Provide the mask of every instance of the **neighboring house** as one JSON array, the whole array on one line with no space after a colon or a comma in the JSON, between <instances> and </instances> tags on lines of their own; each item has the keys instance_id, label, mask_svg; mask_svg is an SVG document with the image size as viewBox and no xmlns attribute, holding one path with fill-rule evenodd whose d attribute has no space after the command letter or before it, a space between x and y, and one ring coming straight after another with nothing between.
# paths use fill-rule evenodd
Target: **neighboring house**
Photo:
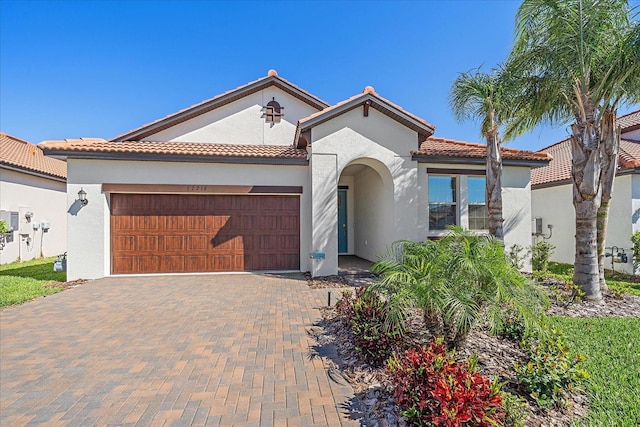
<instances>
[{"instance_id":1,"label":"neighboring house","mask_svg":"<svg viewBox=\"0 0 640 427\"><path fill-rule=\"evenodd\" d=\"M339 254L353 254L373 261L397 239L421 240L442 235L447 225L456 224L481 231L487 227L484 203L484 146L431 137L435 127L378 95L372 88L333 106L282 78L273 69L265 77L111 139L87 139L44 142L45 154L68 160L69 247L68 279L99 277L120 274L271 270L276 271L311 271L314 276L337 274ZM547 154L504 149L504 196L506 244L530 244L530 168L549 164ZM81 189L87 193L88 205L80 206L77 194Z\"/></svg>"},{"instance_id":2,"label":"neighboring house","mask_svg":"<svg viewBox=\"0 0 640 427\"><path fill-rule=\"evenodd\" d=\"M539 151L551 155L553 159L548 166L532 170L532 206L533 218L541 218L543 235L549 236L548 224L552 225L551 237L547 240L556 247L551 259L554 261L573 264L575 260L575 212L573 204L571 169L571 140L566 139ZM616 262L612 264L614 257L609 256L606 260L606 268L629 273L633 272L631 235L640 229L640 110L617 118L621 128L621 139L618 165L610 208L606 242L607 254L625 253L627 259L626 263Z\"/></svg>"},{"instance_id":3,"label":"neighboring house","mask_svg":"<svg viewBox=\"0 0 640 427\"><path fill-rule=\"evenodd\" d=\"M66 197L66 162L44 156L39 146L0 132L0 219L6 222L9 229L14 229L3 238L4 245L0 251L0 264L16 261L24 261L43 256L47 257L61 254L66 251L67 208Z\"/></svg>"}]
</instances>

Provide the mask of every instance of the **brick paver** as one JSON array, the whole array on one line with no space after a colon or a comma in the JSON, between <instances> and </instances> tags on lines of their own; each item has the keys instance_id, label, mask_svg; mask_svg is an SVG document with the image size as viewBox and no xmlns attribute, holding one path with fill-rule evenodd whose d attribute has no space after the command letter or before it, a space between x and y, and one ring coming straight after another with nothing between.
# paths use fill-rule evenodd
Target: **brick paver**
<instances>
[{"instance_id":1,"label":"brick paver","mask_svg":"<svg viewBox=\"0 0 640 427\"><path fill-rule=\"evenodd\" d=\"M223 426L319 426L360 425L346 414L353 401L353 393L348 385L335 383L328 377L325 359L311 356L314 342L305 331L320 319L319 307L326 303L326 292L310 290L299 276L254 275L196 275L188 276L105 278L44 298L0 311L0 426L14 425Z\"/></svg>"}]
</instances>

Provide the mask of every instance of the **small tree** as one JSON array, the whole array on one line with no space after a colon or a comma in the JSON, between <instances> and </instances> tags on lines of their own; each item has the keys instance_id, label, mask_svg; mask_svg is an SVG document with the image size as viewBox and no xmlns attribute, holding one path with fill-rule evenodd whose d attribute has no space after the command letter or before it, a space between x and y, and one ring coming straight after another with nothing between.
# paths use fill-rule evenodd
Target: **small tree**
<instances>
[{"instance_id":1,"label":"small tree","mask_svg":"<svg viewBox=\"0 0 640 427\"><path fill-rule=\"evenodd\" d=\"M526 326L529 330L536 329L545 299L542 292L516 269L506 257L501 242L492 236L480 236L456 227L440 240L420 243L412 242L401 242L372 267L381 275L379 287L391 302L391 312L404 313L411 307L421 308L427 326L434 335L444 337L449 347L458 347L463 343L472 327L482 320L486 321L492 331L496 332L503 328L506 321L505 308L509 307ZM390 322L398 322L404 318L400 315L390 317Z\"/></svg>"}]
</instances>

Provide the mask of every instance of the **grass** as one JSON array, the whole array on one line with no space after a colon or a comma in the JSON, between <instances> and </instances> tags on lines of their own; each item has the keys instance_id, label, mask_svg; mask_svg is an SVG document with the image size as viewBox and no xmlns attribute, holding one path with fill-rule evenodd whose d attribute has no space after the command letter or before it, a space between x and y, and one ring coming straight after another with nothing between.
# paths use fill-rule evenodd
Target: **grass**
<instances>
[{"instance_id":1,"label":"grass","mask_svg":"<svg viewBox=\"0 0 640 427\"><path fill-rule=\"evenodd\" d=\"M66 272L53 272L53 262L54 258L46 258L23 262L18 262L2 265L0 265L0 307L4 307L22 303L40 296L52 294L62 290L59 288L54 288L43 286L53 282L62 282L66 280Z\"/></svg>"},{"instance_id":2,"label":"grass","mask_svg":"<svg viewBox=\"0 0 640 427\"><path fill-rule=\"evenodd\" d=\"M605 279L608 286L613 291L621 293L627 293L640 296L640 277L626 274L609 270L605 270ZM564 280L570 283L572 282L573 270L573 265L553 262L549 262L549 272L551 276Z\"/></svg>"},{"instance_id":3,"label":"grass","mask_svg":"<svg viewBox=\"0 0 640 427\"><path fill-rule=\"evenodd\" d=\"M578 426L640 426L640 318L580 318L554 317L549 320L565 333L570 349L587 356L583 366L591 376L584 384L589 400L589 411L586 419L580 420Z\"/></svg>"}]
</instances>

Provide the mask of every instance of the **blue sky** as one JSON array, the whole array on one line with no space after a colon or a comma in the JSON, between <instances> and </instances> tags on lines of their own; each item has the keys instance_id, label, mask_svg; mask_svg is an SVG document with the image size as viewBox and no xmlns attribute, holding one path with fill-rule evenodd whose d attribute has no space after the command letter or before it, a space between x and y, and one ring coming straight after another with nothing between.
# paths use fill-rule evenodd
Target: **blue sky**
<instances>
[{"instance_id":1,"label":"blue sky","mask_svg":"<svg viewBox=\"0 0 640 427\"><path fill-rule=\"evenodd\" d=\"M456 123L448 103L449 90L457 74L482 65L487 71L505 58L512 44L514 16L520 1L315 2L99 1L23 1L1 0L0 5L0 130L35 143L48 139L87 137L109 138L263 76L272 68L285 78L332 104L358 93L369 84L380 94L436 126L436 136L481 142L477 122ZM539 128L509 143L514 148L539 149L566 137L566 126L555 128ZM621 114L634 108L623 108Z\"/></svg>"}]
</instances>

